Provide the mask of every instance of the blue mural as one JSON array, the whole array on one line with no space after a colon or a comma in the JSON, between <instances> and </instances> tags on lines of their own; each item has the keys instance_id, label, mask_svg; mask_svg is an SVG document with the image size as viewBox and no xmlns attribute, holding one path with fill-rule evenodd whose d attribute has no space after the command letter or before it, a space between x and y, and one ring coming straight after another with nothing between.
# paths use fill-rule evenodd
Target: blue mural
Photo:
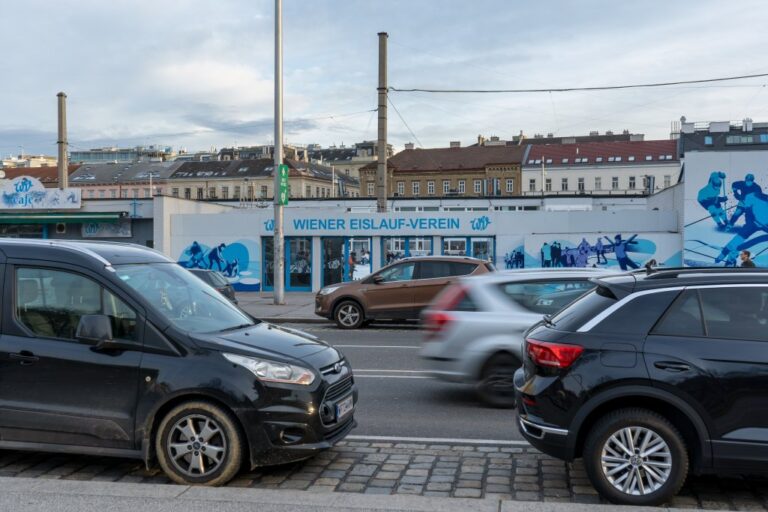
<instances>
[{"instance_id":1,"label":"blue mural","mask_svg":"<svg viewBox=\"0 0 768 512\"><path fill-rule=\"evenodd\" d=\"M657 244L650 239L640 238L638 234L624 235L619 233L612 236L597 235L589 241L583 236L579 242L559 239L541 241L542 237L535 236L526 240L528 248L536 256L529 256L536 264L528 266L540 266L546 268L555 268L574 267L579 268L594 267L618 267L622 270L630 270L640 268L657 253ZM679 257L672 256L665 263L679 265Z\"/></svg>"},{"instance_id":2,"label":"blue mural","mask_svg":"<svg viewBox=\"0 0 768 512\"><path fill-rule=\"evenodd\" d=\"M753 172L731 173L734 179L728 187L729 174L723 170L709 172L705 185L698 181L695 203L686 204L685 245L685 265L690 266L723 266L727 267L744 266L768 266L768 196L757 182ZM695 181L695 174L690 179Z\"/></svg>"},{"instance_id":3,"label":"blue mural","mask_svg":"<svg viewBox=\"0 0 768 512\"><path fill-rule=\"evenodd\" d=\"M213 270L222 274L233 286L237 291L257 291L261 290L260 267L257 256L259 252L258 248L254 242L249 240L240 240L227 244L222 242L210 247L197 241L195 241L184 249L178 259L178 263L187 268L197 268Z\"/></svg>"},{"instance_id":4,"label":"blue mural","mask_svg":"<svg viewBox=\"0 0 768 512\"><path fill-rule=\"evenodd\" d=\"M504 269L520 269L525 268L526 264L526 256L524 246L520 245L511 251L504 254Z\"/></svg>"}]
</instances>

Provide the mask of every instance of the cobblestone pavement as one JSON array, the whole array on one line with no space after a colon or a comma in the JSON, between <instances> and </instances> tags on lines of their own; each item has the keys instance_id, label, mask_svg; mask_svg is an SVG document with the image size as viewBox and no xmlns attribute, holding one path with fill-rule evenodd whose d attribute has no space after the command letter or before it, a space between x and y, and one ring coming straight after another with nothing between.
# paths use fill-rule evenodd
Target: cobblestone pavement
<instances>
[{"instance_id":1,"label":"cobblestone pavement","mask_svg":"<svg viewBox=\"0 0 768 512\"><path fill-rule=\"evenodd\" d=\"M600 499L589 483L581 463L567 464L544 455L530 447L447 445L348 441L305 462L242 473L228 485L232 487L305 490L309 492L346 492L376 494L402 494L449 497L487 498L582 503L599 503ZM164 483L171 483L157 468L147 471L139 461L111 458L4 451L0 453L0 476L77 480ZM699 508L713 510L768 510L768 479L759 477L741 478L691 477L681 493L670 505L683 508Z\"/></svg>"}]
</instances>

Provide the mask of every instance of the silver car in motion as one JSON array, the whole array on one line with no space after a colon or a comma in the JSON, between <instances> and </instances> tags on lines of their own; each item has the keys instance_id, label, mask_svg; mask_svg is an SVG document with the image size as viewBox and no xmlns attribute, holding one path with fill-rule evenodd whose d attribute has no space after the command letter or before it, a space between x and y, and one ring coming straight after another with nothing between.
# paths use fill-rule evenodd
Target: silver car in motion
<instances>
[{"instance_id":1,"label":"silver car in motion","mask_svg":"<svg viewBox=\"0 0 768 512\"><path fill-rule=\"evenodd\" d=\"M425 337L420 353L432 376L445 381L475 384L480 400L497 407L514 407L513 373L520 366L522 358L523 333L546 315L553 314L595 286L588 279L613 272L597 268L562 268L558 269L530 269L499 272L460 280L437 296L421 316Z\"/></svg>"}]
</instances>

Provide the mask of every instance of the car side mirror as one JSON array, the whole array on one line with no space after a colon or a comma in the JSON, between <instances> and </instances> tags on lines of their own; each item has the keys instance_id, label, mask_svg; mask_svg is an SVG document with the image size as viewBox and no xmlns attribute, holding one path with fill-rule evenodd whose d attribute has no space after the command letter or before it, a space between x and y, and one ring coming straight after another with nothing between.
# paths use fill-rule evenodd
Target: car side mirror
<instances>
[{"instance_id":1,"label":"car side mirror","mask_svg":"<svg viewBox=\"0 0 768 512\"><path fill-rule=\"evenodd\" d=\"M113 335L111 323L108 316L99 314L93 314L89 315L84 315L80 318L75 335L76 339L91 343L95 343L98 348L110 344L113 340Z\"/></svg>"},{"instance_id":2,"label":"car side mirror","mask_svg":"<svg viewBox=\"0 0 768 512\"><path fill-rule=\"evenodd\" d=\"M384 282L384 278L382 276L378 275L373 277L373 283L375 284L379 284L383 282Z\"/></svg>"}]
</instances>

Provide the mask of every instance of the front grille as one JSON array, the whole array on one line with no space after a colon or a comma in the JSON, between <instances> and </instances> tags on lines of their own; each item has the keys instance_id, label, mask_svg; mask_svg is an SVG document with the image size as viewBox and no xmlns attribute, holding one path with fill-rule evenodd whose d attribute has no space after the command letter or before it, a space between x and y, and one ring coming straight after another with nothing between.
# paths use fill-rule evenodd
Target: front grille
<instances>
[{"instance_id":1,"label":"front grille","mask_svg":"<svg viewBox=\"0 0 768 512\"><path fill-rule=\"evenodd\" d=\"M321 368L320 371L322 375L328 375L332 374L337 373L335 368L336 364L339 364L341 369L343 369L346 364L346 363L345 359L341 359L335 363Z\"/></svg>"},{"instance_id":2,"label":"front grille","mask_svg":"<svg viewBox=\"0 0 768 512\"><path fill-rule=\"evenodd\" d=\"M334 384L327 390L323 401L334 401L349 393L353 386L353 380L351 376L341 381Z\"/></svg>"}]
</instances>

